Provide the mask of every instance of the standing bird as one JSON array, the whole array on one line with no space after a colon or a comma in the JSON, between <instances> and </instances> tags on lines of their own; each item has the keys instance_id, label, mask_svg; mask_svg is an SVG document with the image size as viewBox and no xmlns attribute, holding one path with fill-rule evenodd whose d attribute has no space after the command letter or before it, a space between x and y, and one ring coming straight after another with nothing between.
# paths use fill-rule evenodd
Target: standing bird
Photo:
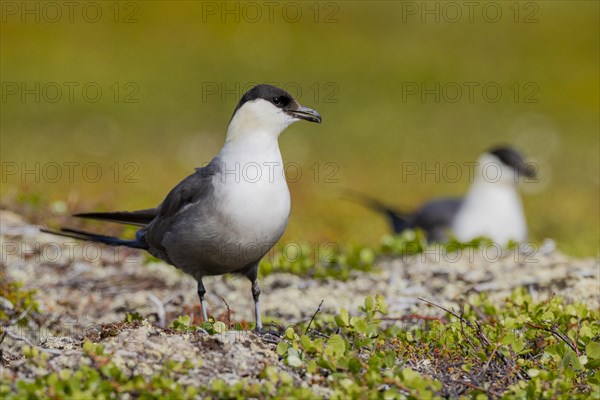
<instances>
[{"instance_id":1,"label":"standing bird","mask_svg":"<svg viewBox=\"0 0 600 400\"><path fill-rule=\"evenodd\" d=\"M259 301L260 291L257 280L259 261L274 245L284 233L290 212L290 195L284 173L284 167L278 144L278 137L289 125L300 120L321 123L319 112L300 105L288 92L270 85L262 84L254 87L244 94L235 109L229 124L225 144L215 158L206 166L198 169L172 189L161 204L155 208L129 212L83 213L75 217L107 221L141 226L133 240L101 235L64 227L59 232L44 230L49 233L116 246L125 246L144 250L193 276L197 281L203 319L208 320L204 297L206 291L202 281L202 277L233 273L245 276L250 280L255 309L256 330L262 329Z\"/></svg>"},{"instance_id":2,"label":"standing bird","mask_svg":"<svg viewBox=\"0 0 600 400\"><path fill-rule=\"evenodd\" d=\"M520 176L536 178L536 170L533 165L527 163L516 149L505 146L500 146L491 149L482 155L478 160L473 181L465 197L451 197L434 199L421 206L418 210L408 213L400 211L368 196L353 192L349 194L370 208L386 214L395 233L400 233L407 229L423 229L429 242L444 242L448 240L448 231L452 231L458 240L465 242L480 237L486 237L499 244L505 244L512 240L522 243L527 239L527 226L517 186Z\"/></svg>"}]
</instances>

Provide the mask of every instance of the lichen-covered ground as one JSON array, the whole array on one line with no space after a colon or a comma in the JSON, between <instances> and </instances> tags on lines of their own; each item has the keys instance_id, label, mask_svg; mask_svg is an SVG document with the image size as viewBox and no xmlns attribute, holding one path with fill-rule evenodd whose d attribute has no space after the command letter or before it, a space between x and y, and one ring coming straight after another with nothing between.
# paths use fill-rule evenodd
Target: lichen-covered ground
<instances>
[{"instance_id":1,"label":"lichen-covered ground","mask_svg":"<svg viewBox=\"0 0 600 400\"><path fill-rule=\"evenodd\" d=\"M184 392L170 392L175 397L238 396L220 387L223 381L229 388L240 382L270 382L275 386L304 387L308 392L287 392L289 397L331 397L343 392L343 383L330 384L331 375L320 375L309 366L304 371L280 342L295 343L286 328L304 327L320 306L318 317L338 314L342 308L349 311L351 317L359 314L367 296L381 295L387 304L387 313L378 321L383 327L409 331L413 325L427 321L449 322L450 314L419 299L425 299L451 310L459 310L472 294L486 293L490 304L502 304L516 289L525 288L533 303L543 303L554 296L563 297L564 303L579 302L597 312L600 301L598 259L572 259L555 250L551 243L527 253L488 247L484 249L464 249L459 253L445 253L438 247L414 256L379 257L370 273L355 271L349 280L315 279L284 273L273 273L260 279L263 317L272 333L258 336L248 330L234 330L254 321L250 285L246 279L228 276L205 278L209 314L233 330L216 328L211 332L193 326L200 324L195 280L172 267L150 259L136 251L82 243L42 233L14 213L2 211L0 215L3 280L23 283L23 290L35 289L36 310L29 308L12 320L3 320L2 369L3 392L17 397L34 390L16 383L39 380L40 393L52 398L55 389L43 391L44 385L54 386L56 381L42 380L54 371L63 382L61 371L83 371L83 375L102 370L103 365L117 366L121 375L111 378L126 396L135 397L143 389L127 388L136 375L146 385L158 375L180 386ZM424 358L420 366L419 360L404 360L406 364L429 379L439 379L449 371L438 371ZM463 392L431 386L432 394L453 397L468 393L468 378ZM413 393L404 371L402 381L396 385L401 395ZM503 393L492 386L475 388L487 396L498 397ZM240 395L269 397L264 388L256 392L239 391ZM186 314L191 317L189 326L179 330L173 320L184 321ZM502 388L525 378L512 370L513 375ZM7 316L13 304L4 297L1 305ZM386 381L375 393L386 394L392 383ZM572 390L588 393L590 384ZM352 371L352 367L336 366L339 371ZM302 343L307 356L309 344ZM598 343L597 335L589 341ZM90 347L101 343L102 349Z\"/></svg>"}]
</instances>

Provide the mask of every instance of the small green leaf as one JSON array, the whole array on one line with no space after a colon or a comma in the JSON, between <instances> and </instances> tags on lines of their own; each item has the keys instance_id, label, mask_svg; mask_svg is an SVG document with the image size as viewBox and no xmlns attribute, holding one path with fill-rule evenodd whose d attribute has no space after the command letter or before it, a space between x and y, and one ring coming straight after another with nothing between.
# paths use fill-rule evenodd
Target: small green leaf
<instances>
[{"instance_id":1,"label":"small green leaf","mask_svg":"<svg viewBox=\"0 0 600 400\"><path fill-rule=\"evenodd\" d=\"M213 325L213 328L214 332L219 334L227 331L227 327L226 324L220 321L216 321Z\"/></svg>"},{"instance_id":2,"label":"small green leaf","mask_svg":"<svg viewBox=\"0 0 600 400\"><path fill-rule=\"evenodd\" d=\"M345 342L343 338L339 335L335 334L337 335L332 335L329 339L327 343L327 347L332 353L333 357L338 357L344 354L345 350Z\"/></svg>"},{"instance_id":3,"label":"small green leaf","mask_svg":"<svg viewBox=\"0 0 600 400\"><path fill-rule=\"evenodd\" d=\"M380 313L381 312L383 314L388 314L388 310L386 302L384 297L380 295L376 295L376 306Z\"/></svg>"},{"instance_id":4,"label":"small green leaf","mask_svg":"<svg viewBox=\"0 0 600 400\"><path fill-rule=\"evenodd\" d=\"M350 372L355 373L355 374L360 372L361 368L362 367L360 362L357 358L353 357L349 359L348 364L348 368Z\"/></svg>"},{"instance_id":5,"label":"small green leaf","mask_svg":"<svg viewBox=\"0 0 600 400\"><path fill-rule=\"evenodd\" d=\"M308 363L307 368L307 372L313 374L317 372L318 370L317 364L316 364L315 360L310 360Z\"/></svg>"},{"instance_id":6,"label":"small green leaf","mask_svg":"<svg viewBox=\"0 0 600 400\"><path fill-rule=\"evenodd\" d=\"M286 353L289 346L286 342L282 341L280 341L277 346L276 351L279 356L284 356Z\"/></svg>"},{"instance_id":7,"label":"small green leaf","mask_svg":"<svg viewBox=\"0 0 600 400\"><path fill-rule=\"evenodd\" d=\"M350 318L348 312L345 308L341 308L340 313L340 317L345 327L346 326L350 323L349 322Z\"/></svg>"},{"instance_id":8,"label":"small green leaf","mask_svg":"<svg viewBox=\"0 0 600 400\"><path fill-rule=\"evenodd\" d=\"M391 368L394 367L396 360L396 356L393 351L387 351L384 358L385 365L387 368Z\"/></svg>"},{"instance_id":9,"label":"small green leaf","mask_svg":"<svg viewBox=\"0 0 600 400\"><path fill-rule=\"evenodd\" d=\"M368 312L369 312L373 311L375 307L375 303L373 297L369 296L367 296L364 301L365 307Z\"/></svg>"},{"instance_id":10,"label":"small green leaf","mask_svg":"<svg viewBox=\"0 0 600 400\"><path fill-rule=\"evenodd\" d=\"M596 342L591 342L587 344L586 348L586 352L587 356L591 359L600 359L600 343Z\"/></svg>"},{"instance_id":11,"label":"small green leaf","mask_svg":"<svg viewBox=\"0 0 600 400\"><path fill-rule=\"evenodd\" d=\"M312 341L311 340L308 336L304 335L302 335L300 339L300 343L305 350L307 350L313 347Z\"/></svg>"},{"instance_id":12,"label":"small green leaf","mask_svg":"<svg viewBox=\"0 0 600 400\"><path fill-rule=\"evenodd\" d=\"M580 330L579 332L579 336L582 338L591 338L595 335L594 334L590 326L588 325L583 325Z\"/></svg>"},{"instance_id":13,"label":"small green leaf","mask_svg":"<svg viewBox=\"0 0 600 400\"><path fill-rule=\"evenodd\" d=\"M368 325L366 321L362 318L358 317L352 317L350 320L350 324L355 328L357 332L361 333L366 334L368 330Z\"/></svg>"},{"instance_id":14,"label":"small green leaf","mask_svg":"<svg viewBox=\"0 0 600 400\"><path fill-rule=\"evenodd\" d=\"M505 328L510 329L515 325L515 321L516 322L514 318L509 317L504 320L504 324Z\"/></svg>"},{"instance_id":15,"label":"small green leaf","mask_svg":"<svg viewBox=\"0 0 600 400\"><path fill-rule=\"evenodd\" d=\"M295 336L295 335L294 331L292 327L288 327L285 332L285 337L288 339L293 340Z\"/></svg>"}]
</instances>

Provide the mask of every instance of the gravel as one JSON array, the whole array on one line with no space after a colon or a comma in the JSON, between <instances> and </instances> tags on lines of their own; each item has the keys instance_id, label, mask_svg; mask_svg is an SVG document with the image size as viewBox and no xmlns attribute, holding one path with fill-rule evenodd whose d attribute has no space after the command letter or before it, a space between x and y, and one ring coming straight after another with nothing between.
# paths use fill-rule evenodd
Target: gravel
<instances>
[{"instance_id":1,"label":"gravel","mask_svg":"<svg viewBox=\"0 0 600 400\"><path fill-rule=\"evenodd\" d=\"M257 378L267 364L288 370L277 358L273 344L249 332L234 332L210 336L201 333L181 334L163 328L180 315L190 315L198 320L200 314L195 280L172 267L134 250L112 248L44 234L12 212L0 211L1 266L10 279L22 281L27 289L36 289L41 312L34 329L12 328L2 344L2 378L13 382L18 379L29 379L49 372L23 362L22 346L30 342L51 355L50 364L58 368L73 368L84 361L81 347L84 337L102 343L112 355L112 360L132 375L152 376L167 360L197 360L196 364L180 377L180 383L205 384L217 377L231 384L242 378ZM516 288L525 286L537 301L555 295L586 302L595 307L600 304L599 258L575 259L556 251L551 241L527 254L492 247L447 255L439 248L432 248L422 255L379 259L375 273L355 273L349 281L315 280L282 273L273 274L260 280L263 318L284 326L310 319L323 299L322 312L337 312L342 306L353 313L367 295L378 293L386 297L391 317L400 317L407 314L440 315L440 311L417 299L422 297L448 307L456 307L471 293L486 292L493 301L502 301ZM244 278L224 276L205 278L209 313L221 319L230 317L232 321L253 321L253 307L249 281ZM121 324L127 314L135 312L144 317L145 321L127 325ZM105 335L110 326L117 327L114 334ZM308 384L297 377L299 384Z\"/></svg>"}]
</instances>

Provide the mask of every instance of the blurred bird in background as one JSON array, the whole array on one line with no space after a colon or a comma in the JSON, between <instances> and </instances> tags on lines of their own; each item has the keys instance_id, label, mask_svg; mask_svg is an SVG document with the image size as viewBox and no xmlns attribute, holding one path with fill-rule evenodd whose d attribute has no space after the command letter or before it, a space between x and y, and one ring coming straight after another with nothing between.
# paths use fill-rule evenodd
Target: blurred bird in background
<instances>
[{"instance_id":1,"label":"blurred bird in background","mask_svg":"<svg viewBox=\"0 0 600 400\"><path fill-rule=\"evenodd\" d=\"M536 169L533 164L527 163L518 151L508 146L497 146L482 154L478 160L473 180L467 194L462 197L444 197L431 200L412 212L405 212L384 203L370 196L353 191L346 192L351 198L372 209L386 215L395 233L400 233L408 229L423 229L429 242L446 242L452 233L459 241L466 242L481 237L485 237L503 246L512 240L522 244L527 238L527 225L520 196L517 187L521 177L536 178Z\"/></svg>"}]
</instances>

